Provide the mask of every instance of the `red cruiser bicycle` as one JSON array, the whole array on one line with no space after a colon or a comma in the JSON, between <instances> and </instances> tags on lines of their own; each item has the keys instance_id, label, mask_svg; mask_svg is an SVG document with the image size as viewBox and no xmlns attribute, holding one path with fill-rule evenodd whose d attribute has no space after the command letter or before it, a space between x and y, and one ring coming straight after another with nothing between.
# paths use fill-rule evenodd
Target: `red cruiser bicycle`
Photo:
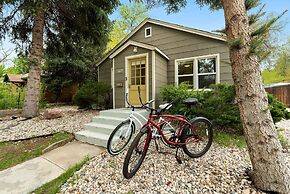
<instances>
[{"instance_id":1,"label":"red cruiser bicycle","mask_svg":"<svg viewBox=\"0 0 290 194\"><path fill-rule=\"evenodd\" d=\"M176 148L176 153L175 157L180 164L181 161L177 154L179 148L182 148L183 150L189 157L194 158L200 157L208 151L212 143L213 135L212 125L210 121L203 117L196 117L192 119L188 119L185 111L184 116L163 114L169 108L181 100L177 99L163 107L159 109L155 109L143 104L140 95L139 96L140 101L144 108L150 110L150 114L147 123L143 126L138 134L137 134L129 148L124 161L123 168L123 174L125 178L129 179L133 177L139 169L145 157L152 139L160 138L165 145L171 148ZM190 98L183 101L183 102L188 108L198 104L198 100L194 98ZM166 124L170 124L169 130L167 130ZM171 129L174 124L174 130Z\"/></svg>"}]
</instances>

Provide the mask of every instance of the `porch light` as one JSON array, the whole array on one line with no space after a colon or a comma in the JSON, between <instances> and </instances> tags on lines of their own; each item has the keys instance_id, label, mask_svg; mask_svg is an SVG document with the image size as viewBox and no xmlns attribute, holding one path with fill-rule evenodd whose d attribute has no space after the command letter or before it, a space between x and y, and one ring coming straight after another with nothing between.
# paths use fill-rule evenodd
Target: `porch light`
<instances>
[{"instance_id":1,"label":"porch light","mask_svg":"<svg viewBox=\"0 0 290 194\"><path fill-rule=\"evenodd\" d=\"M138 52L137 47L134 47L133 50L134 53L137 53Z\"/></svg>"}]
</instances>

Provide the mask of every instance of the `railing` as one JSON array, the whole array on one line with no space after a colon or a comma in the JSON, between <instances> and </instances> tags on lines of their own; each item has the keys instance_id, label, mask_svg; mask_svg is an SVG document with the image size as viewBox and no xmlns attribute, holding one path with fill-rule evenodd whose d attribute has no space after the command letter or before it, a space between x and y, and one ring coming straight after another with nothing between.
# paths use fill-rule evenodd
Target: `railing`
<instances>
[{"instance_id":1,"label":"railing","mask_svg":"<svg viewBox=\"0 0 290 194\"><path fill-rule=\"evenodd\" d=\"M285 104L289 107L290 107L290 83L283 83L279 84L274 84L269 86L265 86L265 90L269 93L273 94L277 99Z\"/></svg>"}]
</instances>

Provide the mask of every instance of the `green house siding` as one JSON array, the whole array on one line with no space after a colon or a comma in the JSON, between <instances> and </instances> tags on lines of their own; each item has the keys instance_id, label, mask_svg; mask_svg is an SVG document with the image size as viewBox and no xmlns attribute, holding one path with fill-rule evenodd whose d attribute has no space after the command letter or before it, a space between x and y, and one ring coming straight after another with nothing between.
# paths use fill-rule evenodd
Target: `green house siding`
<instances>
[{"instance_id":1,"label":"green house siding","mask_svg":"<svg viewBox=\"0 0 290 194\"><path fill-rule=\"evenodd\" d=\"M98 77L99 82L103 82L107 84L111 85L111 73L112 63L110 59L109 58L105 60L99 67L99 74L98 72L99 79Z\"/></svg>"},{"instance_id":2,"label":"green house siding","mask_svg":"<svg viewBox=\"0 0 290 194\"><path fill-rule=\"evenodd\" d=\"M155 94L155 102L156 107L161 103L160 92L161 87L165 85L167 85L167 69L168 63L167 59L166 59L158 53L156 51L155 58Z\"/></svg>"},{"instance_id":3,"label":"green house siding","mask_svg":"<svg viewBox=\"0 0 290 194\"><path fill-rule=\"evenodd\" d=\"M126 86L125 77L125 65L126 57L147 53L148 53L148 61L149 85L147 89L149 92L149 99L155 98L156 106L160 104L160 88L167 84L175 84L175 61L179 59L203 56L214 54L219 54L220 64L219 72L220 74L220 83L233 83L228 44L222 40L214 39L217 37L210 36L214 38L207 37L208 33L204 33L204 35L199 35L168 27L151 23L149 19L141 28L134 33L131 37L116 48L111 55L119 49L129 41L133 41L146 44L147 46L138 45L137 52L132 52L135 46L129 45L114 57L114 77L115 99L115 108L121 108L125 106L125 90ZM111 84L111 71L113 60L108 57L99 66L99 80L109 84ZM151 27L153 36L145 38L145 28ZM152 65L156 75L152 77ZM160 54L159 50L165 54L166 56ZM152 56L155 60L152 64ZM151 88L153 84L155 84L155 88ZM152 47L158 48L157 50L152 49ZM153 91L156 95L151 95ZM169 56L169 60L165 58ZM156 65L154 69L153 63Z\"/></svg>"},{"instance_id":4,"label":"green house siding","mask_svg":"<svg viewBox=\"0 0 290 194\"><path fill-rule=\"evenodd\" d=\"M148 44L158 47L161 51L165 53L170 59L168 63L168 73L167 78L168 84L175 84L175 60L177 59L207 55L214 54L220 54L220 83L233 83L231 73L231 69L229 55L229 50L226 42L210 38L181 31L161 26L154 24L148 22L135 33L130 39L131 40ZM144 29L151 26L152 30L152 36L147 38L146 39L144 35Z\"/></svg>"}]
</instances>

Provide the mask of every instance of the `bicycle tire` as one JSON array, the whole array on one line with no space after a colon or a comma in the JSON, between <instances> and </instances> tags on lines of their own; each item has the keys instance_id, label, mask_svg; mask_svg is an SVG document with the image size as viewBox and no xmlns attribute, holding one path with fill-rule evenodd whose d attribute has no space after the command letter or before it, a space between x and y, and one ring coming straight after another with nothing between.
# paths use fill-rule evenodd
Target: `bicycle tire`
<instances>
[{"instance_id":1,"label":"bicycle tire","mask_svg":"<svg viewBox=\"0 0 290 194\"><path fill-rule=\"evenodd\" d=\"M129 135L129 137L120 148L114 150L112 147L113 147L112 143L115 141L113 141L116 135L118 135L119 130L124 126L129 124L130 126L130 120L128 119L119 124L113 131L110 135L110 136L107 143L107 151L113 156L115 156L119 154L124 151L124 150L130 141L132 137L135 130L135 125L133 121L132 120L132 125L127 128L130 130Z\"/></svg>"},{"instance_id":2,"label":"bicycle tire","mask_svg":"<svg viewBox=\"0 0 290 194\"><path fill-rule=\"evenodd\" d=\"M150 144L151 138L152 137L151 132L149 135L149 130L148 128L144 129L144 127L136 136L130 146L125 158L123 165L123 174L126 179L129 179L133 177L139 169L140 168L143 161L144 160ZM130 161L134 153L139 154L140 154L140 157L137 162L134 166L132 170L129 170ZM141 144L141 149L143 150L137 150L138 146L139 146L140 140L145 134L146 136L145 142L143 141L140 143L146 143L142 146ZM137 152L141 152L141 154L139 153Z\"/></svg>"},{"instance_id":3,"label":"bicycle tire","mask_svg":"<svg viewBox=\"0 0 290 194\"><path fill-rule=\"evenodd\" d=\"M208 130L205 130L208 137L208 141L202 150L196 153L192 151L188 148L190 144L185 144L182 146L183 150L189 157L193 158L197 158L202 156L208 151L212 144L213 140L213 134L212 123L207 119L203 117L198 117L191 120L190 119L190 124L191 122L192 126L196 126L198 122L199 123L203 123L207 126L206 129ZM190 130L184 128L181 135L181 142L184 143L186 142L188 137L198 136L196 135L197 133L195 129L194 135L191 131L191 134L188 134ZM184 127L189 127L189 125L188 125Z\"/></svg>"}]
</instances>

